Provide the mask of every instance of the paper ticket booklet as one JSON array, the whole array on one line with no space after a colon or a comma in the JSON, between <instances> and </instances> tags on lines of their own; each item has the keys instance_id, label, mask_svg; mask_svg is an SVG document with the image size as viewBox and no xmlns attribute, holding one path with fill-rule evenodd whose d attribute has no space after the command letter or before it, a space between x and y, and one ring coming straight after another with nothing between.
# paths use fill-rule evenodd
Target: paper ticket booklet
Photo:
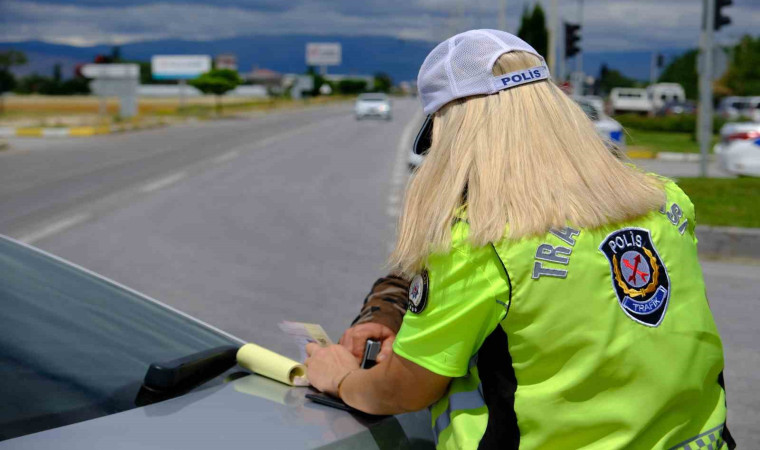
<instances>
[{"instance_id":1,"label":"paper ticket booklet","mask_svg":"<svg viewBox=\"0 0 760 450\"><path fill-rule=\"evenodd\" d=\"M242 346L237 353L237 361L239 365L253 372L292 386L308 386L309 384L306 374L306 367L295 361L252 343L249 343Z\"/></svg>"},{"instance_id":2,"label":"paper ticket booklet","mask_svg":"<svg viewBox=\"0 0 760 450\"><path fill-rule=\"evenodd\" d=\"M284 321L279 324L280 329L292 337L298 346L301 352L301 357L304 361L307 355L305 349L307 343L314 342L324 347L333 344L333 343L323 328L318 324Z\"/></svg>"}]
</instances>

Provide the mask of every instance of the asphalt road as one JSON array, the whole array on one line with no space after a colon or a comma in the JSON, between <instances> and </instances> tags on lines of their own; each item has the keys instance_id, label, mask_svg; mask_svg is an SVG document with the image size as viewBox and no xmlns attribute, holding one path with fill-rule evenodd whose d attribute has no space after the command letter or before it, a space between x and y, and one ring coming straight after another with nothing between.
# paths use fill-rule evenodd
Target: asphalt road
<instances>
[{"instance_id":1,"label":"asphalt road","mask_svg":"<svg viewBox=\"0 0 760 450\"><path fill-rule=\"evenodd\" d=\"M0 156L0 231L100 273L240 337L297 358L299 351L276 326L280 320L318 322L336 339L355 316L373 281L383 273L395 225L399 192L406 175L405 153L399 152L399 139L406 129L407 141L421 120L416 101L396 101L393 121L354 120L350 104L236 120L226 120L85 140L12 140L13 152Z\"/></svg>"},{"instance_id":2,"label":"asphalt road","mask_svg":"<svg viewBox=\"0 0 760 450\"><path fill-rule=\"evenodd\" d=\"M140 291L240 337L296 358L299 350L276 328L280 320L320 322L335 340L355 315L374 278L385 273L383 266L393 235L400 193L406 178L405 151L422 116L413 100L397 100L393 121L354 121L349 105L340 105L86 139L44 140L11 139L12 150L0 154L0 232L26 241ZM760 284L760 267L723 262L703 263L711 304L726 347L730 427L744 448L760 447L760 332L756 326ZM680 163L672 166L680 173L697 169ZM674 177L667 164L652 169Z\"/></svg>"}]
</instances>

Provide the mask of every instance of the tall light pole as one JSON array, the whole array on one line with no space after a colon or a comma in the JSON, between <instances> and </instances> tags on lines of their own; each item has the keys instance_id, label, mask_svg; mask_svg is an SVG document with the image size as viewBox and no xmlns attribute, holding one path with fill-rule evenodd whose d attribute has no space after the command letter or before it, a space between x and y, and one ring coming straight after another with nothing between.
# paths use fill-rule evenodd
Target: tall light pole
<instances>
[{"instance_id":1,"label":"tall light pole","mask_svg":"<svg viewBox=\"0 0 760 450\"><path fill-rule=\"evenodd\" d=\"M582 74L583 70L583 53L581 50L576 57L576 71ZM578 0L578 25L583 26L583 0Z\"/></svg>"},{"instance_id":2,"label":"tall light pole","mask_svg":"<svg viewBox=\"0 0 760 450\"><path fill-rule=\"evenodd\" d=\"M548 61L550 72L557 80L558 74L556 70L557 66L557 47L559 24L559 16L557 6L558 0L552 0L549 17L550 22L549 29L549 38Z\"/></svg>"},{"instance_id":3,"label":"tall light pole","mask_svg":"<svg viewBox=\"0 0 760 450\"><path fill-rule=\"evenodd\" d=\"M700 176L707 177L707 162L712 133L713 110L712 97L713 44L715 20L715 0L703 0L703 24L700 42L701 62L699 69L699 86L700 96L698 122L699 127L700 161Z\"/></svg>"},{"instance_id":4,"label":"tall light pole","mask_svg":"<svg viewBox=\"0 0 760 450\"><path fill-rule=\"evenodd\" d=\"M499 30L506 31L507 27L507 0L500 0L499 7L498 15L499 25Z\"/></svg>"}]
</instances>

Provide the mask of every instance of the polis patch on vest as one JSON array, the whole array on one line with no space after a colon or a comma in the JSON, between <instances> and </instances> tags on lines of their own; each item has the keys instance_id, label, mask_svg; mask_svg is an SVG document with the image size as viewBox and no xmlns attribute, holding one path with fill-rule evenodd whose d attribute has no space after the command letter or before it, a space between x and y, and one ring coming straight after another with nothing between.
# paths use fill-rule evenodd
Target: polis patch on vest
<instances>
[{"instance_id":1,"label":"polis patch on vest","mask_svg":"<svg viewBox=\"0 0 760 450\"><path fill-rule=\"evenodd\" d=\"M409 300L408 305L408 309L415 314L422 312L426 306L428 293L428 276L427 271L423 271L422 273L415 276L412 280L409 287L408 296Z\"/></svg>"},{"instance_id":2,"label":"polis patch on vest","mask_svg":"<svg viewBox=\"0 0 760 450\"><path fill-rule=\"evenodd\" d=\"M612 233L600 244L599 249L607 258L610 264L613 286L621 308L633 320L647 326L657 327L663 320L668 305L670 283L667 271L653 244L649 230L638 228L623 228Z\"/></svg>"}]
</instances>

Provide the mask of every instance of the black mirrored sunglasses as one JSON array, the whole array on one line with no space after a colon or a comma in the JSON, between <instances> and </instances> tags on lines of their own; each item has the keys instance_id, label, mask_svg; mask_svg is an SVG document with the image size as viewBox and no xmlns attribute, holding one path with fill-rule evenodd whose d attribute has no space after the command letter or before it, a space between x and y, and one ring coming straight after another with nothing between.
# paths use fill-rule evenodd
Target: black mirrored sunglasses
<instances>
[{"instance_id":1,"label":"black mirrored sunglasses","mask_svg":"<svg viewBox=\"0 0 760 450\"><path fill-rule=\"evenodd\" d=\"M433 115L428 115L425 120L419 132L418 133L413 145L413 153L419 155L424 155L430 148L432 144Z\"/></svg>"}]
</instances>

